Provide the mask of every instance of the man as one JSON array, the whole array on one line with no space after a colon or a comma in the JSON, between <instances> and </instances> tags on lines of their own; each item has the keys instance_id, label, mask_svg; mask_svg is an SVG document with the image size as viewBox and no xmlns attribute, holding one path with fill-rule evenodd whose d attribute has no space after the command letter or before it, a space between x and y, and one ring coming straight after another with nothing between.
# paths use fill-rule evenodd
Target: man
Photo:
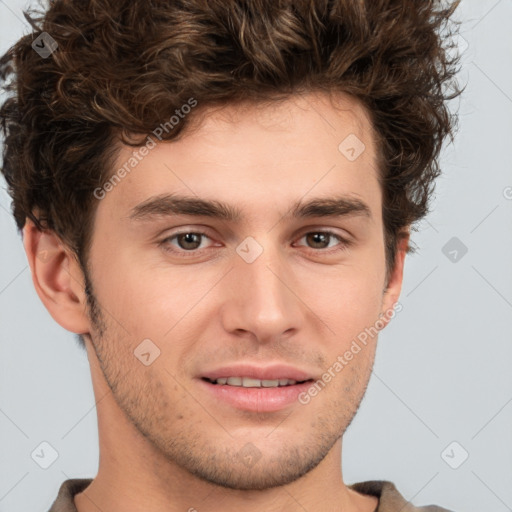
<instances>
[{"instance_id":1,"label":"man","mask_svg":"<svg viewBox=\"0 0 512 512\"><path fill-rule=\"evenodd\" d=\"M378 334L397 311L411 225L426 214L442 143L455 122L446 107L446 89L456 73L439 32L458 4L442 9L438 2L382 1L162 1L56 1L38 18L32 15L34 34L22 38L2 59L3 77L13 76L11 95L1 109L5 140L4 171L37 293L56 322L77 336L88 355L97 407L100 449L99 471L95 478L64 481L50 512L233 511L444 511L436 506L416 508L386 479L345 485L341 471L342 439L364 396L373 365Z\"/></svg>"}]
</instances>

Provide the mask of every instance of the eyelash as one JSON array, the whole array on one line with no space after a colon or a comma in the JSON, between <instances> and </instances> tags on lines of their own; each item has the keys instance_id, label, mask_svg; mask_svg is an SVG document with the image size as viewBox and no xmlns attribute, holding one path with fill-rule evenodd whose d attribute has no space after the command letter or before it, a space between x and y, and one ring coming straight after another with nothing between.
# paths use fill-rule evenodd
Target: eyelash
<instances>
[{"instance_id":1,"label":"eyelash","mask_svg":"<svg viewBox=\"0 0 512 512\"><path fill-rule=\"evenodd\" d=\"M162 240L159 244L166 252L172 253L184 258L196 256L197 254L201 252L201 249L194 249L187 251L183 249L176 250L168 248L169 242L181 235L190 234L199 235L203 237L210 238L206 233L199 231L186 230L174 234ZM311 251L327 255L340 252L347 251L350 246L351 246L352 242L343 238L335 232L328 230L319 230L317 231L312 231L304 233L300 238L301 239L310 234L324 234L337 239L340 243L340 247L328 249L319 249L309 248ZM185 256L188 252L191 256Z\"/></svg>"}]
</instances>

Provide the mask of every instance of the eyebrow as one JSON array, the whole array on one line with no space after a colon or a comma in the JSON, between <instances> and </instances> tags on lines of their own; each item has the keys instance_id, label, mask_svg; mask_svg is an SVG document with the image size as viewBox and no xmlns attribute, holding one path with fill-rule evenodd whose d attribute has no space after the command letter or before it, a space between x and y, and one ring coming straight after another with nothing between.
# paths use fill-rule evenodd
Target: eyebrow
<instances>
[{"instance_id":1,"label":"eyebrow","mask_svg":"<svg viewBox=\"0 0 512 512\"><path fill-rule=\"evenodd\" d=\"M173 194L162 194L148 199L131 209L128 218L135 221L146 221L157 217L177 215L182 215L213 218L233 223L237 223L245 218L240 209L229 204L214 200L207 200L196 197ZM316 198L306 202L297 201L283 218L304 219L318 217L332 217L361 216L371 219L372 215L371 210L368 205L359 199L346 196L333 196L335 197Z\"/></svg>"}]
</instances>

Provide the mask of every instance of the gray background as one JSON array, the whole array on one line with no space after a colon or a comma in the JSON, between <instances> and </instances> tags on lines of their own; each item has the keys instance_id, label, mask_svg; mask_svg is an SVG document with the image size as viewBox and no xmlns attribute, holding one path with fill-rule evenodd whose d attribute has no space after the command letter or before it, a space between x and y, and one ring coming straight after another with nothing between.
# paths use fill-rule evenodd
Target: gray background
<instances>
[{"instance_id":1,"label":"gray background","mask_svg":"<svg viewBox=\"0 0 512 512\"><path fill-rule=\"evenodd\" d=\"M435 503L456 511L512 511L512 335L512 56L512 0L463 0L458 15L462 22L460 48L465 49L460 80L469 84L461 100L453 103L461 115L455 144L445 148L442 160L443 175L438 182L433 212L412 236L420 251L407 257L401 301L403 309L380 336L374 373L359 412L344 438L343 472L346 483L371 479L392 480L402 494L416 505ZM98 443L95 406L86 354L78 349L72 335L53 321L35 293L21 240L10 212L10 200L2 177L0 184L0 479L0 512L48 510L65 478L95 477L98 461ZM0 49L2 53L29 28L20 11L27 2L0 0ZM44 440L58 451L58 459L47 469L39 468L30 455ZM469 250L454 263L442 250L453 236ZM461 465L463 449L470 455ZM458 445L443 452L454 440Z\"/></svg>"}]
</instances>

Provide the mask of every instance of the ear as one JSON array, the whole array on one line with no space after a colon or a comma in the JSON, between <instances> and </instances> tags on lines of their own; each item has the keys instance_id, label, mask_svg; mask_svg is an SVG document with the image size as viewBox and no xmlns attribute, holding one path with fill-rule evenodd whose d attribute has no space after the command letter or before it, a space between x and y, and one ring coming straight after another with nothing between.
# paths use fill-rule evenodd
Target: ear
<instances>
[{"instance_id":1,"label":"ear","mask_svg":"<svg viewBox=\"0 0 512 512\"><path fill-rule=\"evenodd\" d=\"M84 277L79 264L74 255L61 241L59 237L52 231L40 231L29 218L28 218L23 229L23 243L30 267L34 286L39 297L54 320L65 329L76 334L82 334L90 332L89 319L87 314Z\"/></svg>"},{"instance_id":2,"label":"ear","mask_svg":"<svg viewBox=\"0 0 512 512\"><path fill-rule=\"evenodd\" d=\"M397 244L394 268L390 274L388 284L383 293L382 306L380 320L382 327L383 328L389 324L390 319L394 317L395 305L398 301L400 294L403 280L404 264L409 245L410 233L409 228L399 236Z\"/></svg>"}]
</instances>

